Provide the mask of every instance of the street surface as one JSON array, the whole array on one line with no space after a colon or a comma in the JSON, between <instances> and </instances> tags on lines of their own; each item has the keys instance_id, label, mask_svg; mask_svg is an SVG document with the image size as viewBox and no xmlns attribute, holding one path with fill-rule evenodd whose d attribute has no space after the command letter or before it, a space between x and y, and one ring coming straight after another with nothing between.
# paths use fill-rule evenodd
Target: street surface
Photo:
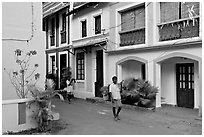
<instances>
[{"instance_id":1,"label":"street surface","mask_svg":"<svg viewBox=\"0 0 204 137\"><path fill-rule=\"evenodd\" d=\"M121 120L116 122L113 118L111 109L112 109L110 105L99 103L93 103L80 99L73 99L70 105L67 101L63 102L57 99L53 99L52 103L57 107L53 110L60 113L60 121L67 123L65 128L56 134L63 135L187 135L185 134L202 135L202 122L197 115L198 115L198 110L193 109L181 108L176 107L166 106L161 109L157 109L155 112L148 110L139 109L134 110L130 109L122 109L120 116Z\"/></svg>"}]
</instances>

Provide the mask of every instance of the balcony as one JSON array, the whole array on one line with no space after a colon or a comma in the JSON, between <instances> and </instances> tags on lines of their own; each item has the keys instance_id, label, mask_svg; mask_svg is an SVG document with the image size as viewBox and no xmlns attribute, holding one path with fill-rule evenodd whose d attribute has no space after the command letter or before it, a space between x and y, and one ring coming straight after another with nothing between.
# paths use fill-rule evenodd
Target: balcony
<instances>
[{"instance_id":1,"label":"balcony","mask_svg":"<svg viewBox=\"0 0 204 137\"><path fill-rule=\"evenodd\" d=\"M159 41L164 41L180 39L186 38L199 37L199 17L195 17L194 19L188 19L190 18L182 19L178 20L164 23L158 24L159 32Z\"/></svg>"},{"instance_id":2,"label":"balcony","mask_svg":"<svg viewBox=\"0 0 204 137\"><path fill-rule=\"evenodd\" d=\"M61 31L61 44L66 43L66 31Z\"/></svg>"},{"instance_id":3,"label":"balcony","mask_svg":"<svg viewBox=\"0 0 204 137\"><path fill-rule=\"evenodd\" d=\"M145 42L145 28L139 28L141 29L136 29L125 31L123 31L119 32L120 36L120 44L121 48L123 46L129 46L133 45L144 44Z\"/></svg>"},{"instance_id":4,"label":"balcony","mask_svg":"<svg viewBox=\"0 0 204 137\"><path fill-rule=\"evenodd\" d=\"M50 37L50 46L54 46L55 44L55 37L56 36L52 35Z\"/></svg>"}]
</instances>

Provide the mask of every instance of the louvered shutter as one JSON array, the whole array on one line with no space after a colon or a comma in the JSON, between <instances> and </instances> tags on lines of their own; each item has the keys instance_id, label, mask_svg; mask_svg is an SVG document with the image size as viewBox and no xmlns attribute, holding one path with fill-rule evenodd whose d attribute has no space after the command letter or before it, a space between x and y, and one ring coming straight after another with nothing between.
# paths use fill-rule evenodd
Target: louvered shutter
<instances>
[{"instance_id":1,"label":"louvered shutter","mask_svg":"<svg viewBox=\"0 0 204 137\"><path fill-rule=\"evenodd\" d=\"M179 2L160 2L160 15L161 23L164 22L172 21L180 19L179 18Z\"/></svg>"},{"instance_id":2,"label":"louvered shutter","mask_svg":"<svg viewBox=\"0 0 204 137\"><path fill-rule=\"evenodd\" d=\"M145 26L145 7L143 6L139 7L135 10L135 18L136 16L135 23L135 27L133 28L144 28Z\"/></svg>"},{"instance_id":3,"label":"louvered shutter","mask_svg":"<svg viewBox=\"0 0 204 137\"><path fill-rule=\"evenodd\" d=\"M194 5L193 9L197 16L198 14L199 16L199 2L185 2L185 4L182 4L181 9L181 18L188 18L189 16L188 5L190 8L191 9L193 5ZM194 14L193 16L195 16Z\"/></svg>"},{"instance_id":4,"label":"louvered shutter","mask_svg":"<svg viewBox=\"0 0 204 137\"><path fill-rule=\"evenodd\" d=\"M121 31L123 31L130 30L134 28L134 17L133 19L134 15L134 10L130 10L123 12L121 15L121 25L122 23L121 27Z\"/></svg>"}]
</instances>

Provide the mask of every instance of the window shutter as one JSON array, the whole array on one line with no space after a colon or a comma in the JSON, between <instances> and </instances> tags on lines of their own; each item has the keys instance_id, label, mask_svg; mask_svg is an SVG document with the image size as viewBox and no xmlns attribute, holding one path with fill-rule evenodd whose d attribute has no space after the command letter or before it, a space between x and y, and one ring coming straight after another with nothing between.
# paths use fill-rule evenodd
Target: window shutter
<instances>
[{"instance_id":1,"label":"window shutter","mask_svg":"<svg viewBox=\"0 0 204 137\"><path fill-rule=\"evenodd\" d=\"M125 31L134 29L141 28L145 27L145 9L144 5L127 11L121 13L121 31Z\"/></svg>"},{"instance_id":2,"label":"window shutter","mask_svg":"<svg viewBox=\"0 0 204 137\"><path fill-rule=\"evenodd\" d=\"M131 10L121 13L121 31L130 30L134 28L134 10Z\"/></svg>"},{"instance_id":3,"label":"window shutter","mask_svg":"<svg viewBox=\"0 0 204 137\"><path fill-rule=\"evenodd\" d=\"M185 2L185 4L182 4L181 9L181 18L188 18L189 16L189 14L187 6L189 6L191 10L192 5L193 6L194 5L193 9L197 16L198 14L199 16L199 2Z\"/></svg>"},{"instance_id":4,"label":"window shutter","mask_svg":"<svg viewBox=\"0 0 204 137\"><path fill-rule=\"evenodd\" d=\"M144 28L145 26L145 7L143 6L140 7L135 10L135 18L136 16L135 22L135 26L134 24L135 27L133 28Z\"/></svg>"},{"instance_id":5,"label":"window shutter","mask_svg":"<svg viewBox=\"0 0 204 137\"><path fill-rule=\"evenodd\" d=\"M160 2L160 15L161 23L164 22L172 21L174 20L178 20L179 18L179 2Z\"/></svg>"}]
</instances>

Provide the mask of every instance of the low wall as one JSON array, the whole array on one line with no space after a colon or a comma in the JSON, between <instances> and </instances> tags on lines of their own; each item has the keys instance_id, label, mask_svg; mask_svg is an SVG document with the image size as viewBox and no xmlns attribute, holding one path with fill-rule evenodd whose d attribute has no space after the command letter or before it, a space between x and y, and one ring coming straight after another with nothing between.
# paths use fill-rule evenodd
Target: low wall
<instances>
[{"instance_id":1,"label":"low wall","mask_svg":"<svg viewBox=\"0 0 204 137\"><path fill-rule=\"evenodd\" d=\"M25 130L38 127L37 126L37 123L35 119L34 120L34 116L38 109L37 104L33 103L29 108L27 104L32 100L28 99L17 99L15 100L3 100L2 103L2 133L4 133L10 131L14 132L18 132L22 130Z\"/></svg>"}]
</instances>

